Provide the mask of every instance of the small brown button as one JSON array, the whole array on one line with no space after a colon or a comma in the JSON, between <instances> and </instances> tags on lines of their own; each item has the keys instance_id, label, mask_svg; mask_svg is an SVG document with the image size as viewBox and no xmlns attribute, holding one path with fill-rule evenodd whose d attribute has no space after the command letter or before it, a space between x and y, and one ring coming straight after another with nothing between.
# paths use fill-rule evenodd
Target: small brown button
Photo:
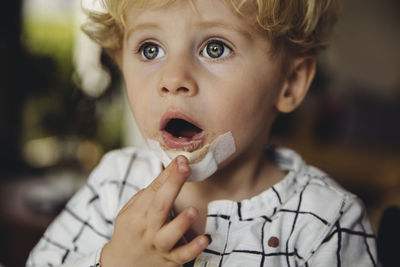
<instances>
[{"instance_id":1,"label":"small brown button","mask_svg":"<svg viewBox=\"0 0 400 267\"><path fill-rule=\"evenodd\" d=\"M268 246L275 248L279 246L279 239L277 237L273 236L270 238L269 238L268 242Z\"/></svg>"}]
</instances>

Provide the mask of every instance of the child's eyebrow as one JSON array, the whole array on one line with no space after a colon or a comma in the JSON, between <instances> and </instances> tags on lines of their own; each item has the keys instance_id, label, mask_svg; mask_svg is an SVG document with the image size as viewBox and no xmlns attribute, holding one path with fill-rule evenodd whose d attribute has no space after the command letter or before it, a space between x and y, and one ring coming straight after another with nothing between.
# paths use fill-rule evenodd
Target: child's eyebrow
<instances>
[{"instance_id":1,"label":"child's eyebrow","mask_svg":"<svg viewBox=\"0 0 400 267\"><path fill-rule=\"evenodd\" d=\"M205 21L197 24L197 27L203 29L221 28L229 31L238 33L243 36L247 39L252 40L251 35L249 31L237 26L219 21ZM149 22L147 23L141 23L136 25L128 30L126 36L126 40L129 40L130 36L135 32L142 30L161 30L161 28L158 24Z\"/></svg>"},{"instance_id":2,"label":"child's eyebrow","mask_svg":"<svg viewBox=\"0 0 400 267\"><path fill-rule=\"evenodd\" d=\"M160 26L154 23L140 23L129 29L128 30L126 36L126 40L128 40L133 33L137 31L150 29L151 30L159 30L161 29Z\"/></svg>"},{"instance_id":3,"label":"child's eyebrow","mask_svg":"<svg viewBox=\"0 0 400 267\"><path fill-rule=\"evenodd\" d=\"M216 20L214 21L207 21L201 22L197 25L201 28L207 29L214 28L222 28L229 31L238 33L243 36L247 39L251 40L251 33L247 30L241 27L237 26L233 24L228 24L221 21Z\"/></svg>"}]
</instances>

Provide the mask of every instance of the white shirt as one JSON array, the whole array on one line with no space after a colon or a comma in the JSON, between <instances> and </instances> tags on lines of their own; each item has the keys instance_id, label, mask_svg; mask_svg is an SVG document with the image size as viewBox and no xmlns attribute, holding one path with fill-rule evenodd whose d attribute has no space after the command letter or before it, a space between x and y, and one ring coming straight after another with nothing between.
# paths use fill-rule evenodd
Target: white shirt
<instances>
[{"instance_id":1,"label":"white shirt","mask_svg":"<svg viewBox=\"0 0 400 267\"><path fill-rule=\"evenodd\" d=\"M266 266L378 266L375 240L364 207L357 197L343 189L324 173L313 167L305 164L299 155L288 149L280 148L274 150L276 162L287 174L283 180L255 197L238 202L227 200L219 200L209 203L205 233L211 234L212 242L207 249L198 256L195 263L196 267L239 266L253 267ZM49 227L40 241L32 251L27 262L27 266L72 266L81 267L98 266L101 249L112 236L114 221L119 211L130 198L141 189L145 188L162 170L162 165L154 155L148 150L132 148L126 148L107 153L88 179L88 183L68 202L65 209Z\"/></svg>"}]
</instances>

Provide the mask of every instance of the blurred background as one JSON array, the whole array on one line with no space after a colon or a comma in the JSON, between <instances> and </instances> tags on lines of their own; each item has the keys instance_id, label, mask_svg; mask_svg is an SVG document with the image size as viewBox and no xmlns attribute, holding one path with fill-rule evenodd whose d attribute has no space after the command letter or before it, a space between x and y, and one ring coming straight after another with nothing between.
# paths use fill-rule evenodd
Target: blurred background
<instances>
[{"instance_id":1,"label":"blurred background","mask_svg":"<svg viewBox=\"0 0 400 267\"><path fill-rule=\"evenodd\" d=\"M69 198L85 181L88 175L105 152L124 146L143 144L127 105L122 82L115 67L103 53L80 32L79 26L83 18L78 0L15 0L3 2L0 29L0 253L0 265L13 266L23 266L30 250ZM330 48L319 57L317 77L303 106L292 114L281 116L274 127L271 143L289 146L302 154L306 161L326 171L346 188L360 196L366 205L374 230L378 233L383 212L393 206L400 207L400 59L400 2L396 0L345 0L343 11Z\"/></svg>"}]
</instances>

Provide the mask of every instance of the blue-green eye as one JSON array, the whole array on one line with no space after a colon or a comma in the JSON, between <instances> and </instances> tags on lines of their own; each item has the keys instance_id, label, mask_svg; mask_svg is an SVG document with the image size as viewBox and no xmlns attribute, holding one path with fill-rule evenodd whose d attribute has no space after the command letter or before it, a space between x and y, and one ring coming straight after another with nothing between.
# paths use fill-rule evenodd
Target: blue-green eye
<instances>
[{"instance_id":1,"label":"blue-green eye","mask_svg":"<svg viewBox=\"0 0 400 267\"><path fill-rule=\"evenodd\" d=\"M165 54L164 50L158 45L153 43L146 43L142 45L140 49L142 57L147 60L153 60L164 56Z\"/></svg>"},{"instance_id":2,"label":"blue-green eye","mask_svg":"<svg viewBox=\"0 0 400 267\"><path fill-rule=\"evenodd\" d=\"M208 43L201 52L202 55L208 58L216 59L219 58L223 58L230 55L232 52L232 50L225 44L221 41L220 41L215 40Z\"/></svg>"}]
</instances>

